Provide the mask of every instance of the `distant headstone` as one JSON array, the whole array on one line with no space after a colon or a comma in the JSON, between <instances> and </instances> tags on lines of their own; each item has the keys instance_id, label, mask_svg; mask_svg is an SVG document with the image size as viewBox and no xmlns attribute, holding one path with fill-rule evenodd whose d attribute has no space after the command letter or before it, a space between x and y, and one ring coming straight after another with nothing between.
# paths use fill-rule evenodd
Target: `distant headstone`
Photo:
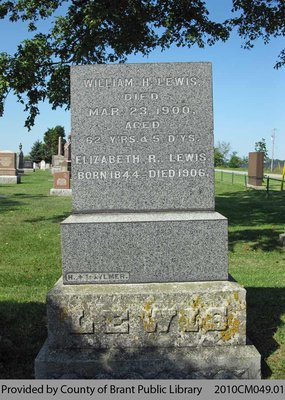
<instances>
[{"instance_id":1,"label":"distant headstone","mask_svg":"<svg viewBox=\"0 0 285 400\"><path fill-rule=\"evenodd\" d=\"M18 170L22 171L24 167L24 155L22 149L22 144L20 143L19 147L20 153L19 151L18 162Z\"/></svg>"},{"instance_id":2,"label":"distant headstone","mask_svg":"<svg viewBox=\"0 0 285 400\"><path fill-rule=\"evenodd\" d=\"M71 196L72 192L70 186L70 172L66 171L64 172L54 172L53 176L54 180L53 187L50 191L50 195L57 196Z\"/></svg>"},{"instance_id":3,"label":"distant headstone","mask_svg":"<svg viewBox=\"0 0 285 400\"><path fill-rule=\"evenodd\" d=\"M60 135L58 138L58 156L61 156L62 154L62 138Z\"/></svg>"},{"instance_id":4,"label":"distant headstone","mask_svg":"<svg viewBox=\"0 0 285 400\"><path fill-rule=\"evenodd\" d=\"M45 160L42 160L40 163L40 168L41 170L45 170L46 168L46 164Z\"/></svg>"},{"instance_id":5,"label":"distant headstone","mask_svg":"<svg viewBox=\"0 0 285 400\"><path fill-rule=\"evenodd\" d=\"M70 189L70 176L69 172L58 172L53 175L54 181L54 188L57 189Z\"/></svg>"},{"instance_id":6,"label":"distant headstone","mask_svg":"<svg viewBox=\"0 0 285 400\"><path fill-rule=\"evenodd\" d=\"M0 151L0 184L13 184L20 183L20 177L17 172L16 163L16 153L9 151Z\"/></svg>"},{"instance_id":7,"label":"distant headstone","mask_svg":"<svg viewBox=\"0 0 285 400\"><path fill-rule=\"evenodd\" d=\"M48 295L48 340L36 359L36 377L41 379L66 377L66 370L70 377L81 379L160 379L183 379L260 378L260 356L254 346L246 344L246 292L239 284L228 280L227 219L214 210L213 116L211 63L167 63L163 64L104 65L71 67L72 150L72 180L73 214L62 223L62 261L63 277Z\"/></svg>"},{"instance_id":8,"label":"distant headstone","mask_svg":"<svg viewBox=\"0 0 285 400\"><path fill-rule=\"evenodd\" d=\"M264 153L262 152L250 152L249 154L248 169L248 181L249 185L256 186L262 186L263 179L264 173Z\"/></svg>"},{"instance_id":9,"label":"distant headstone","mask_svg":"<svg viewBox=\"0 0 285 400\"><path fill-rule=\"evenodd\" d=\"M33 167L33 161L29 160L24 160L24 168L27 169L32 169Z\"/></svg>"}]
</instances>

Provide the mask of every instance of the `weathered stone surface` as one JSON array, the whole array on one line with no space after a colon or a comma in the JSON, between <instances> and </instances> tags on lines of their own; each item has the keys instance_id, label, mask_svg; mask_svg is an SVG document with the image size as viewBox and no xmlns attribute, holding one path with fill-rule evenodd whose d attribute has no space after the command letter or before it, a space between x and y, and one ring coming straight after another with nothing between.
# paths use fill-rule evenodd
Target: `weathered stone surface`
<instances>
[{"instance_id":1,"label":"weathered stone surface","mask_svg":"<svg viewBox=\"0 0 285 400\"><path fill-rule=\"evenodd\" d=\"M211 63L178 63L71 66L72 157L73 197L73 207L76 212L82 212L115 210L128 211L157 210L214 210L213 125Z\"/></svg>"},{"instance_id":2,"label":"weathered stone surface","mask_svg":"<svg viewBox=\"0 0 285 400\"><path fill-rule=\"evenodd\" d=\"M62 224L62 263L64 284L125 282L141 282L198 281L205 280L226 280L228 276L227 219L218 213L212 212L158 212L152 213L92 214L70 216Z\"/></svg>"},{"instance_id":3,"label":"weathered stone surface","mask_svg":"<svg viewBox=\"0 0 285 400\"><path fill-rule=\"evenodd\" d=\"M184 348L142 349L132 348L128 349L114 348L95 352L91 350L72 350L66 351L50 350L46 343L35 360L35 375L36 379L84 379L260 379L260 356L255 347L250 345L230 346L226 348L217 346L213 347Z\"/></svg>"},{"instance_id":4,"label":"weathered stone surface","mask_svg":"<svg viewBox=\"0 0 285 400\"><path fill-rule=\"evenodd\" d=\"M63 285L61 281L48 293L48 340L50 348L101 348L118 347L122 348L131 347L181 347L242 345L246 343L246 313L245 290L235 282L211 282L138 284L126 285L122 284L104 285Z\"/></svg>"},{"instance_id":5,"label":"weathered stone surface","mask_svg":"<svg viewBox=\"0 0 285 400\"><path fill-rule=\"evenodd\" d=\"M21 176L19 175L15 176L11 175L12 176L0 176L0 184L17 184L21 182Z\"/></svg>"},{"instance_id":6,"label":"weathered stone surface","mask_svg":"<svg viewBox=\"0 0 285 400\"><path fill-rule=\"evenodd\" d=\"M66 172L55 172L53 175L54 180L54 184L53 185L54 189L70 189L70 172Z\"/></svg>"},{"instance_id":7,"label":"weathered stone surface","mask_svg":"<svg viewBox=\"0 0 285 400\"><path fill-rule=\"evenodd\" d=\"M1 176L5 179L2 179L2 183L14 183L15 179L13 180L12 178L11 182L6 182L6 177L10 177L9 176L13 177L17 175L16 165L17 157L16 153L9 151L0 151L0 178Z\"/></svg>"}]
</instances>

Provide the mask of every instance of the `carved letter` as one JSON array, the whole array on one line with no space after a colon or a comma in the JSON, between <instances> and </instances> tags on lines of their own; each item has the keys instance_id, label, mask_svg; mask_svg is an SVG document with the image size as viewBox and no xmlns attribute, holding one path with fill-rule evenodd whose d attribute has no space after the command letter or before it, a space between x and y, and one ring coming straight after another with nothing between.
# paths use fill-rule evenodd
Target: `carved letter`
<instances>
[{"instance_id":1,"label":"carved letter","mask_svg":"<svg viewBox=\"0 0 285 400\"><path fill-rule=\"evenodd\" d=\"M206 331L221 331L226 330L228 325L227 322L227 308L225 307L211 307L206 310L205 309L205 314L203 316L203 326Z\"/></svg>"},{"instance_id":2,"label":"carved letter","mask_svg":"<svg viewBox=\"0 0 285 400\"><path fill-rule=\"evenodd\" d=\"M161 309L155 308L149 309L145 308L143 311L142 316L144 330L149 333L158 332L156 333L163 332L169 332L170 325L173 318L177 313L178 312L174 309Z\"/></svg>"},{"instance_id":3,"label":"carved letter","mask_svg":"<svg viewBox=\"0 0 285 400\"><path fill-rule=\"evenodd\" d=\"M83 309L82 314L79 318L74 318L73 316L73 321L70 323L72 324L70 332L72 334L93 334L94 332L94 324L91 319L85 316L85 312Z\"/></svg>"},{"instance_id":4,"label":"carved letter","mask_svg":"<svg viewBox=\"0 0 285 400\"><path fill-rule=\"evenodd\" d=\"M109 334L120 333L129 333L129 315L128 311L122 312L108 311L104 311L101 313L103 313L105 320L105 333Z\"/></svg>"}]
</instances>

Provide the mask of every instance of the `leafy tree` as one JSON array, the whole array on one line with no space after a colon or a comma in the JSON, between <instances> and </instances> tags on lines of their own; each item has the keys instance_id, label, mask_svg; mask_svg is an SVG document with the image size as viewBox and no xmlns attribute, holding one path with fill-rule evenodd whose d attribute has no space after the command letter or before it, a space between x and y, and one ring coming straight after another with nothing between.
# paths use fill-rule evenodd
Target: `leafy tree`
<instances>
[{"instance_id":1,"label":"leafy tree","mask_svg":"<svg viewBox=\"0 0 285 400\"><path fill-rule=\"evenodd\" d=\"M237 152L233 152L231 155L230 160L229 158L228 166L231 168L240 168L243 162L241 158L238 155L237 157Z\"/></svg>"},{"instance_id":2,"label":"leafy tree","mask_svg":"<svg viewBox=\"0 0 285 400\"><path fill-rule=\"evenodd\" d=\"M214 165L215 167L219 166L223 166L226 165L225 158L224 160L224 155L220 152L218 148L215 147L214 150Z\"/></svg>"},{"instance_id":3,"label":"leafy tree","mask_svg":"<svg viewBox=\"0 0 285 400\"><path fill-rule=\"evenodd\" d=\"M218 141L217 146L218 151L222 154L224 159L224 163L226 164L228 157L229 151L230 153L231 146L229 142L221 141L223 142Z\"/></svg>"},{"instance_id":4,"label":"leafy tree","mask_svg":"<svg viewBox=\"0 0 285 400\"><path fill-rule=\"evenodd\" d=\"M37 140L33 145L30 152L30 159L34 162L39 163L40 161L45 159L45 152L43 144L41 141Z\"/></svg>"},{"instance_id":5,"label":"leafy tree","mask_svg":"<svg viewBox=\"0 0 285 400\"><path fill-rule=\"evenodd\" d=\"M64 127L60 126L56 126L56 127L48 129L44 134L44 143L43 145L45 153L45 161L50 163L52 160L52 156L56 154L58 154L58 138L61 137L62 139L62 145L64 145L65 141L64 136L65 138L65 134Z\"/></svg>"},{"instance_id":6,"label":"leafy tree","mask_svg":"<svg viewBox=\"0 0 285 400\"><path fill-rule=\"evenodd\" d=\"M262 138L261 140L255 143L255 151L262 152L264 153L264 161L266 162L268 159L268 152L266 143L265 138Z\"/></svg>"},{"instance_id":7,"label":"leafy tree","mask_svg":"<svg viewBox=\"0 0 285 400\"><path fill-rule=\"evenodd\" d=\"M118 62L125 62L129 54L141 52L145 56L158 45L163 50L173 44L190 47L196 44L200 47L215 44L218 40L227 41L233 27L237 27L239 34L245 40L244 47L249 48L253 46L254 41L260 37L267 43L273 37L285 35L285 26L284 21L285 9L283 0L232 0L232 17L221 23L210 20L205 1L201 0L75 0L17 0L11 1L0 0L0 19L8 19L13 22L22 21L26 22L30 33L34 32L34 37L21 41L15 54L0 53L0 115L3 115L5 98L11 90L23 105L28 114L25 125L29 129L34 125L35 119L39 112L38 103L47 99L53 108L64 106L69 107L69 66L73 65ZM52 23L49 30L39 31L37 26L43 18ZM285 64L285 50L282 50L276 66L278 68Z\"/></svg>"}]
</instances>

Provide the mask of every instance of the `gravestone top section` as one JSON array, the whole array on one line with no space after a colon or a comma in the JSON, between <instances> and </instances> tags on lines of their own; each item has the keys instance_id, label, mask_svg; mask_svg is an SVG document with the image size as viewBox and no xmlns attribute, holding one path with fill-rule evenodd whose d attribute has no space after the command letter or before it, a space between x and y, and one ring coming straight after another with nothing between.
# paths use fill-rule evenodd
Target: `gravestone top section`
<instances>
[{"instance_id":1,"label":"gravestone top section","mask_svg":"<svg viewBox=\"0 0 285 400\"><path fill-rule=\"evenodd\" d=\"M211 63L170 63L76 66L71 68L72 155L72 174L73 206L74 212L119 211L200 210L214 210L213 124Z\"/></svg>"}]
</instances>

